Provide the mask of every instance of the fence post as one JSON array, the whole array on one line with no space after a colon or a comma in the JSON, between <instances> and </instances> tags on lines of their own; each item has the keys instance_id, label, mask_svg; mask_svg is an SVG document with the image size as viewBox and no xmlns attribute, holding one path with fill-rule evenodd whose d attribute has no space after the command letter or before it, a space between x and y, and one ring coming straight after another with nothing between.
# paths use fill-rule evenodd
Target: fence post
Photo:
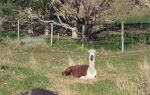
<instances>
[{"instance_id":1,"label":"fence post","mask_svg":"<svg viewBox=\"0 0 150 95\"><path fill-rule=\"evenodd\" d=\"M51 47L53 44L53 23L51 23Z\"/></svg>"},{"instance_id":2,"label":"fence post","mask_svg":"<svg viewBox=\"0 0 150 95\"><path fill-rule=\"evenodd\" d=\"M84 35L85 29L85 25L82 25L82 48L84 48Z\"/></svg>"},{"instance_id":3,"label":"fence post","mask_svg":"<svg viewBox=\"0 0 150 95\"><path fill-rule=\"evenodd\" d=\"M60 36L59 32L57 35L57 40L59 40Z\"/></svg>"},{"instance_id":4,"label":"fence post","mask_svg":"<svg viewBox=\"0 0 150 95\"><path fill-rule=\"evenodd\" d=\"M122 21L121 26L121 37L122 47L121 48L123 53L124 51L124 21Z\"/></svg>"},{"instance_id":5,"label":"fence post","mask_svg":"<svg viewBox=\"0 0 150 95\"><path fill-rule=\"evenodd\" d=\"M18 21L18 29L17 38L18 42L20 38L20 34L19 31L20 33L19 26L19 19Z\"/></svg>"}]
</instances>

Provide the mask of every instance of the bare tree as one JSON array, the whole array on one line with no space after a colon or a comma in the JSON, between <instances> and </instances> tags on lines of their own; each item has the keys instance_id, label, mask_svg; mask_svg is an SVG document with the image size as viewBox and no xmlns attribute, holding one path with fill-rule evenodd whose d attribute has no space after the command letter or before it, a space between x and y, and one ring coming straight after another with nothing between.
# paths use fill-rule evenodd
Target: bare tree
<instances>
[{"instance_id":1,"label":"bare tree","mask_svg":"<svg viewBox=\"0 0 150 95\"><path fill-rule=\"evenodd\" d=\"M67 23L73 27L77 27L77 24L84 24L86 25L85 32L86 39L89 40L91 36L92 29L95 24L99 24L101 21L101 14L108 9L109 9L113 0L60 0L60 4L61 4L59 9L56 14L65 18L66 22ZM78 23L79 22L81 23Z\"/></svg>"},{"instance_id":2,"label":"bare tree","mask_svg":"<svg viewBox=\"0 0 150 95\"><path fill-rule=\"evenodd\" d=\"M150 10L150 0L132 0L134 3L135 4L139 6L143 6L143 5L149 8Z\"/></svg>"},{"instance_id":3,"label":"bare tree","mask_svg":"<svg viewBox=\"0 0 150 95\"><path fill-rule=\"evenodd\" d=\"M74 38L78 37L76 35L81 33L82 32L78 30L77 25L85 24L86 25L85 32L85 36L87 40L89 40L91 36L92 29L95 24L99 24L101 21L101 14L110 8L111 4L112 4L113 0L39 0L36 2L39 2L31 6L33 11L33 13L31 14L35 14L30 16L33 18L37 18L41 21L45 23L55 23L53 24L59 25L66 28L70 29L72 32L72 34L75 34ZM52 18L48 20L42 19L46 16L51 16L51 17L55 16L55 18ZM36 17L35 15L36 13ZM46 25L48 24L44 24Z\"/></svg>"}]
</instances>

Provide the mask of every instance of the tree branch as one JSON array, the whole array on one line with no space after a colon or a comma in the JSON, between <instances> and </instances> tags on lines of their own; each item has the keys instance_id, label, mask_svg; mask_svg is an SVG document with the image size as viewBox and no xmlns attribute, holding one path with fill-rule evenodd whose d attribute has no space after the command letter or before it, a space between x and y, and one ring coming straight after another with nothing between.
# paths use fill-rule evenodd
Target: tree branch
<instances>
[{"instance_id":1,"label":"tree branch","mask_svg":"<svg viewBox=\"0 0 150 95\"><path fill-rule=\"evenodd\" d=\"M31 18L33 18L37 19L42 22L45 23L52 23L59 26L69 29L73 31L75 28L76 30L76 27L72 27L67 24L65 24L61 23L61 24L56 22L53 20L46 21L41 19L40 17L36 16L31 16ZM80 32L76 31L78 34L82 34Z\"/></svg>"}]
</instances>

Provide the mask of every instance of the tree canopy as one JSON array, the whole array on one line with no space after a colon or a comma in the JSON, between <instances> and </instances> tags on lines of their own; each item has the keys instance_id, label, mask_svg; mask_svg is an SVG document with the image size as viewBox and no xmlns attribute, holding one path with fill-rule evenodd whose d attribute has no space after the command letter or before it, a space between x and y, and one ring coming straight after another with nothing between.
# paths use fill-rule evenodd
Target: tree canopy
<instances>
[{"instance_id":1,"label":"tree canopy","mask_svg":"<svg viewBox=\"0 0 150 95\"><path fill-rule=\"evenodd\" d=\"M138 4L139 6L141 0L1 0L0 3L0 16L5 18L12 19L29 19L29 13L34 16L35 15L40 19L44 21L45 20L50 21L54 21L59 24L67 25L67 27L72 27L69 29L73 29L75 26L77 29L77 25L86 25L85 30L85 37L86 35L87 39L90 39L91 33L94 26L95 25L100 24L104 21L116 21L120 19L124 19L124 17L132 16L137 15L140 13L138 12L134 12L132 11L136 11L134 5ZM144 4L150 4L146 2L144 2L141 3ZM146 10L146 12L143 14L148 14L149 15ZM141 13L142 16L143 13Z\"/></svg>"}]
</instances>

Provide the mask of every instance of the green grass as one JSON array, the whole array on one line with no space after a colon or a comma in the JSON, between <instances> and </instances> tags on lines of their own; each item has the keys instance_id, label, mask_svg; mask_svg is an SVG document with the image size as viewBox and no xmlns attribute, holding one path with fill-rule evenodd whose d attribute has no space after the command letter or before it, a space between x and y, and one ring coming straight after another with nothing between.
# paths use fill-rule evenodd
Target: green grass
<instances>
[{"instance_id":1,"label":"green grass","mask_svg":"<svg viewBox=\"0 0 150 95\"><path fill-rule=\"evenodd\" d=\"M95 95L107 95L111 93L113 95L117 95L117 93L115 92L117 88L116 87L114 82L113 81L105 80L106 81L102 81L92 84L79 83L73 84L72 83L71 88L79 92L80 92L81 95L92 95L90 94Z\"/></svg>"},{"instance_id":2,"label":"green grass","mask_svg":"<svg viewBox=\"0 0 150 95\"><path fill-rule=\"evenodd\" d=\"M13 39L17 39L17 34L15 33L9 33L5 31L0 31L0 38L3 39L9 39L7 38Z\"/></svg>"},{"instance_id":3,"label":"green grass","mask_svg":"<svg viewBox=\"0 0 150 95\"><path fill-rule=\"evenodd\" d=\"M140 23L150 23L150 17L148 16L145 16L141 17L135 17L125 18L124 20L125 24L129 24Z\"/></svg>"},{"instance_id":4,"label":"green grass","mask_svg":"<svg viewBox=\"0 0 150 95\"><path fill-rule=\"evenodd\" d=\"M17 66L11 66L11 65L10 63L8 67L6 63L5 64L1 64L0 67L0 72L1 70L0 75L1 79L0 80L1 85L0 88L0 94L3 95L11 95L16 93L16 91L24 89L24 90L26 89L39 88L43 88L47 85L48 85L52 84L48 81L48 78L43 75L37 73L32 70L33 69Z\"/></svg>"},{"instance_id":5,"label":"green grass","mask_svg":"<svg viewBox=\"0 0 150 95\"><path fill-rule=\"evenodd\" d=\"M11 46L6 46L0 49L0 95L15 95L21 92L35 88L41 88L46 89L53 90L59 93L59 95L138 95L134 94L139 90L138 85L146 79L149 80L149 69L146 68L148 67L150 68L150 47L139 48L138 50L126 51L122 54L119 49L119 51L109 51L101 50L97 49L96 61L95 65L97 70L97 79L92 81L92 80L85 81L81 80L71 77L65 77L60 74L69 64L88 64L87 57L88 56L87 49L77 49L73 48L73 50L69 49L64 49L64 47L58 47L54 46L52 47L48 46L26 47L15 45ZM135 92L134 88L135 86Z\"/></svg>"}]
</instances>

